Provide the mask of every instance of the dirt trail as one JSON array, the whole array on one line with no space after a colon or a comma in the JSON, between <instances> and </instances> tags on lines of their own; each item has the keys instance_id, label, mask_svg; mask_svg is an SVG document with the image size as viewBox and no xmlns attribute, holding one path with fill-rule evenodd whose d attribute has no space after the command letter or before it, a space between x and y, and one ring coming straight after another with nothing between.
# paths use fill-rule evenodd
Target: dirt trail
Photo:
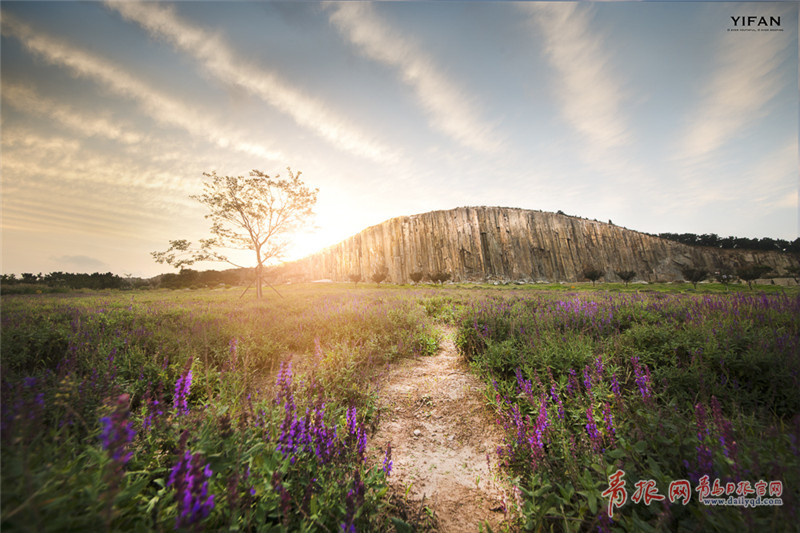
<instances>
[{"instance_id":1,"label":"dirt trail","mask_svg":"<svg viewBox=\"0 0 800 533\"><path fill-rule=\"evenodd\" d=\"M468 364L458 355L454 342L454 329L443 328L443 340L437 355L401 361L389 374L380 389L381 419L377 432L371 439L374 457L380 458L391 441L394 462L390 482L396 494L407 499L413 509L419 509L422 517L426 515L425 506L435 514L436 530L444 533L457 532L477 532L481 523L489 523L494 531L505 518L506 492L496 475L495 450L502 441L502 435L485 404L481 382L469 372Z\"/></svg>"}]
</instances>

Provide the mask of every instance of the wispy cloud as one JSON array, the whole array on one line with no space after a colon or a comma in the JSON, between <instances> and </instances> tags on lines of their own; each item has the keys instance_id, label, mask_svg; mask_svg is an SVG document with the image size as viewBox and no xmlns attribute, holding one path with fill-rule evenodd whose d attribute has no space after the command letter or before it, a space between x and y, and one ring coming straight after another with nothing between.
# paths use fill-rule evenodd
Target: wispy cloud
<instances>
[{"instance_id":1,"label":"wispy cloud","mask_svg":"<svg viewBox=\"0 0 800 533\"><path fill-rule=\"evenodd\" d=\"M48 117L60 123L64 126L87 137L98 136L119 141L126 144L141 143L145 136L122 127L108 118L102 116L89 114L84 110L78 111L70 106L42 96L31 86L4 82L0 93L5 103L23 112Z\"/></svg>"},{"instance_id":2,"label":"wispy cloud","mask_svg":"<svg viewBox=\"0 0 800 533\"><path fill-rule=\"evenodd\" d=\"M481 120L469 98L459 86L444 75L442 66L435 63L412 38L402 34L381 19L375 12L371 4L366 2L336 2L325 5L331 10L330 19L343 35L367 57L396 69L402 81L413 88L418 99L428 116L432 126L464 146L484 152L495 152L501 147L501 143L491 125Z\"/></svg>"},{"instance_id":3,"label":"wispy cloud","mask_svg":"<svg viewBox=\"0 0 800 533\"><path fill-rule=\"evenodd\" d=\"M139 24L152 34L168 39L177 48L193 56L213 75L223 82L236 85L248 91L290 117L301 126L311 130L336 146L349 152L376 160L386 160L393 157L391 151L357 129L322 103L293 87L274 73L266 71L239 58L220 35L192 25L180 17L173 6L164 6L152 3L128 2L107 2L108 6L117 11L125 18Z\"/></svg>"},{"instance_id":4,"label":"wispy cloud","mask_svg":"<svg viewBox=\"0 0 800 533\"><path fill-rule=\"evenodd\" d=\"M787 52L787 40L782 32L725 32L718 41L716 67L703 87L700 102L692 111L679 153L687 160L701 158L713 152L739 135L767 113L770 100L781 90L782 80L779 70Z\"/></svg>"},{"instance_id":5,"label":"wispy cloud","mask_svg":"<svg viewBox=\"0 0 800 533\"><path fill-rule=\"evenodd\" d=\"M28 49L50 63L67 68L75 75L91 79L101 84L118 95L135 100L147 115L161 123L179 127L192 135L206 139L217 146L271 160L281 161L285 160L283 154L246 140L238 133L217 122L206 112L194 109L180 101L160 93L112 62L60 40L37 32L31 27L6 11L2 12L2 34L17 39Z\"/></svg>"},{"instance_id":6,"label":"wispy cloud","mask_svg":"<svg viewBox=\"0 0 800 533\"><path fill-rule=\"evenodd\" d=\"M598 152L623 146L630 138L629 126L624 118L625 87L613 76L609 68L609 55L604 52L605 38L598 34L591 23L591 9L584 5L563 3L554 4L533 2L521 4L521 8L531 16L531 22L544 39L544 54L557 73L557 91L562 113L567 122L589 142L590 148Z\"/></svg>"}]
</instances>

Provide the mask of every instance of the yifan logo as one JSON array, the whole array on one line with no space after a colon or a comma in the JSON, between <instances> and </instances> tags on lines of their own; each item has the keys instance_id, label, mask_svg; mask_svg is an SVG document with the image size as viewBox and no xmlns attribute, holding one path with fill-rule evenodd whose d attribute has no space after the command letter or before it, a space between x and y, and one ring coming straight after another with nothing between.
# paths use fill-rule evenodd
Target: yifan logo
<instances>
[{"instance_id":1,"label":"yifan logo","mask_svg":"<svg viewBox=\"0 0 800 533\"><path fill-rule=\"evenodd\" d=\"M733 24L733 28L729 28L728 31L784 31L781 27L781 17L779 16L745 16L731 16L730 18Z\"/></svg>"}]
</instances>

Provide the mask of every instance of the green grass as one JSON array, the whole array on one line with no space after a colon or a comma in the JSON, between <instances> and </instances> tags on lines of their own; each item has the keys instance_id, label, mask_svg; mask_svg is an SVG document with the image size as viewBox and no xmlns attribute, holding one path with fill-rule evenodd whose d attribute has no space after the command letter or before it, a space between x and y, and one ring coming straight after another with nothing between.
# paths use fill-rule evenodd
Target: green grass
<instances>
[{"instance_id":1,"label":"green grass","mask_svg":"<svg viewBox=\"0 0 800 533\"><path fill-rule=\"evenodd\" d=\"M438 348L437 323L457 325L459 348L485 382L487 400L508 432L497 460L518 496L509 502L512 529L579 532L592 529L718 531L759 528L782 531L796 523L798 488L800 307L797 287L700 284L609 284L389 286L363 283L282 285L260 302L239 289L3 295L2 302L2 526L3 531L150 530L337 531L344 525L361 531L404 530L406 510L395 506L382 461L363 457L363 439L378 422L376 382L400 358L434 353ZM782 507L706 507L694 496L688 505L631 503L635 481L653 479L663 495L672 480L691 479L693 488L704 472L723 481L783 481ZM604 513L609 476L618 468L626 472L629 503L615 511L613 524ZM182 408L184 386L191 370L191 383ZM195 512L186 509L184 497L195 502Z\"/></svg>"}]
</instances>

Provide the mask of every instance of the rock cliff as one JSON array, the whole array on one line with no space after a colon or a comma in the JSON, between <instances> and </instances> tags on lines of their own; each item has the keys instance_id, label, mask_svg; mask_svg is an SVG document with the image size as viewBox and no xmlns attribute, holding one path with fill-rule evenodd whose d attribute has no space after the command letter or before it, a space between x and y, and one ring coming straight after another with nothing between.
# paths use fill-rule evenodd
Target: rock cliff
<instances>
[{"instance_id":1,"label":"rock cliff","mask_svg":"<svg viewBox=\"0 0 800 533\"><path fill-rule=\"evenodd\" d=\"M682 279L681 269L685 267L701 268L713 272L725 268L734 269L747 264L764 264L777 273L798 262L797 255L775 252L727 250L689 246L613 225L561 214L512 208L490 207L463 207L390 219L304 259L284 265L277 272L284 278L308 280L326 278L346 282L351 274L360 274L365 281L380 267L388 268L389 280L396 283L409 282L411 273L420 271L429 274L446 271L454 281L518 280L525 281L581 281L584 268L591 266L604 272L606 281L620 281L614 271L636 271L636 280L653 281L670 281Z\"/></svg>"}]
</instances>

